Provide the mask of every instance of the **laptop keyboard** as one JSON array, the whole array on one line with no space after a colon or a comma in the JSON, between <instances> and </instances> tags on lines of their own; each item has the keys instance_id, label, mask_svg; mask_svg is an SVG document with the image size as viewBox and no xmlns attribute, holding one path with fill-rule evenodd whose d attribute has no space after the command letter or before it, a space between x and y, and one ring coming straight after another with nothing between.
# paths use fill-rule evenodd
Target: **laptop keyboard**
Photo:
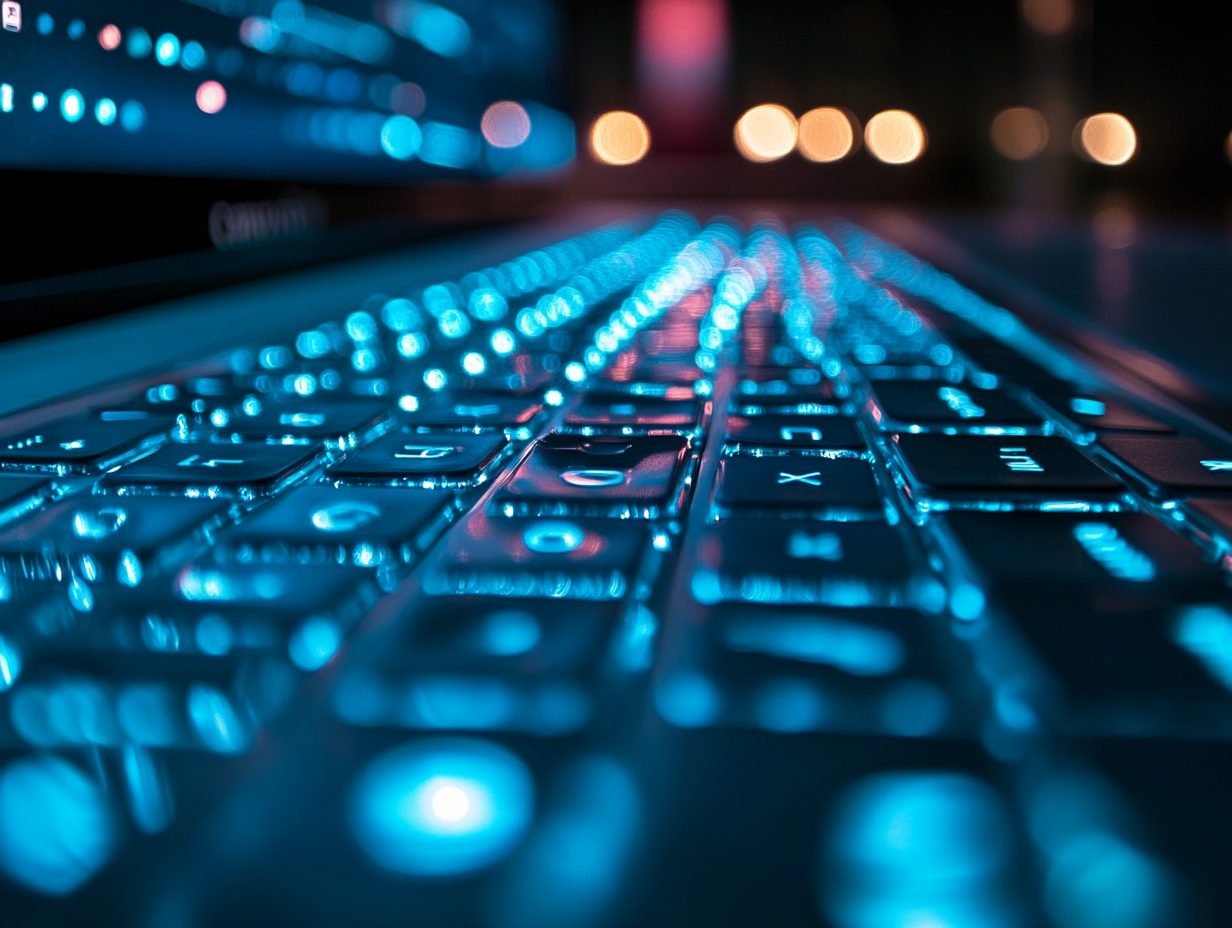
<instances>
[{"instance_id":1,"label":"laptop keyboard","mask_svg":"<svg viewBox=\"0 0 1232 928\"><path fill-rule=\"evenodd\" d=\"M409 294L379 294L277 344L247 346L72 408L27 411L0 425L0 851L6 909L21 923L572 926L608 924L1147 928L1232 922L1232 898L1207 861L1229 859L1232 719L1232 449L1192 420L1144 402L942 273L854 226L784 228L668 213L646 224L616 224Z\"/></svg>"}]
</instances>

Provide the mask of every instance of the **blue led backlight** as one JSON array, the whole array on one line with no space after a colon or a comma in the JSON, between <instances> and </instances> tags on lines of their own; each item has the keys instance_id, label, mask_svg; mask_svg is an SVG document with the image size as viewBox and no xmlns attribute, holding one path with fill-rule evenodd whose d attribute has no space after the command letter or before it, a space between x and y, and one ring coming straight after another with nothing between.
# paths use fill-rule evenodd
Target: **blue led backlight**
<instances>
[{"instance_id":1,"label":"blue led backlight","mask_svg":"<svg viewBox=\"0 0 1232 928\"><path fill-rule=\"evenodd\" d=\"M153 49L153 43L147 31L140 27L135 27L128 30L125 47L127 53L131 58L140 59L147 57Z\"/></svg>"},{"instance_id":2,"label":"blue led backlight","mask_svg":"<svg viewBox=\"0 0 1232 928\"><path fill-rule=\"evenodd\" d=\"M31 103L32 107L35 112L42 112L46 107L48 103L48 99L46 94L41 92L36 92L31 99Z\"/></svg>"},{"instance_id":3,"label":"blue led backlight","mask_svg":"<svg viewBox=\"0 0 1232 928\"><path fill-rule=\"evenodd\" d=\"M118 110L114 101L109 98L104 97L97 101L94 110L95 117L99 124L105 126L111 126L116 120Z\"/></svg>"},{"instance_id":4,"label":"blue led backlight","mask_svg":"<svg viewBox=\"0 0 1232 928\"><path fill-rule=\"evenodd\" d=\"M14 90L11 84L4 83L0 85L0 112L8 113L13 111L14 103Z\"/></svg>"},{"instance_id":5,"label":"blue led backlight","mask_svg":"<svg viewBox=\"0 0 1232 928\"><path fill-rule=\"evenodd\" d=\"M478 870L506 856L520 842L532 820L535 802L534 783L524 763L508 750L485 741L458 738L424 740L387 752L368 765L358 776L351 791L348 817L351 830L361 848L380 866L396 873L425 877L447 877Z\"/></svg>"},{"instance_id":6,"label":"blue led backlight","mask_svg":"<svg viewBox=\"0 0 1232 928\"><path fill-rule=\"evenodd\" d=\"M49 35L54 31L55 25L54 19L48 12L40 13L36 21L36 26L37 30L40 35Z\"/></svg>"},{"instance_id":7,"label":"blue led backlight","mask_svg":"<svg viewBox=\"0 0 1232 928\"><path fill-rule=\"evenodd\" d=\"M60 100L60 110L63 117L68 123L76 123L85 115L86 107L83 95L75 89L64 90Z\"/></svg>"},{"instance_id":8,"label":"blue led backlight","mask_svg":"<svg viewBox=\"0 0 1232 928\"><path fill-rule=\"evenodd\" d=\"M123 104L120 110L120 122L123 129L128 132L134 134L140 132L146 124L146 112L144 107L139 101L129 100Z\"/></svg>"},{"instance_id":9,"label":"blue led backlight","mask_svg":"<svg viewBox=\"0 0 1232 928\"><path fill-rule=\"evenodd\" d=\"M385 120L380 131L380 142L382 150L388 155L396 160L404 161L412 159L420 149L423 139L423 134L418 124L411 118L400 115L394 115Z\"/></svg>"},{"instance_id":10,"label":"blue led backlight","mask_svg":"<svg viewBox=\"0 0 1232 928\"><path fill-rule=\"evenodd\" d=\"M165 33L156 40L154 47L154 52L156 60L165 67L171 67L179 62L181 54L181 45L178 37L170 33Z\"/></svg>"}]
</instances>

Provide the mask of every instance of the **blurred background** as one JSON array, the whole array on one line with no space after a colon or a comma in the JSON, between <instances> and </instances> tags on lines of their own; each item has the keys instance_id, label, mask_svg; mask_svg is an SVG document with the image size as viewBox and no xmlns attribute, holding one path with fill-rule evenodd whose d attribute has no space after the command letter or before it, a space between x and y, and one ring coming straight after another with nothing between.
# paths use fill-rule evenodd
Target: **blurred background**
<instances>
[{"instance_id":1,"label":"blurred background","mask_svg":"<svg viewBox=\"0 0 1232 928\"><path fill-rule=\"evenodd\" d=\"M1232 162L1232 60L1224 51L1232 10L1173 8L1143 0L812 0L444 0L440 2L325 0L314 6L265 0L188 0L115 4L48 0L56 15L41 46L41 6L25 3L25 30L7 47L71 51L20 65L68 73L86 64L106 75L141 66L150 115L140 155L106 148L29 148L21 120L35 120L19 81L0 117L0 155L8 220L0 231L0 303L10 308L7 338L283 269L610 197L697 206L732 198L782 208L920 207L974 254L1029 281L1059 305L1097 319L1167 355L1178 326L1152 308L1162 301L1186 303L1193 326L1222 325L1222 307L1232 304ZM359 128L404 114L483 147L467 166L347 148L316 128L346 113ZM399 51L373 66L270 28L290 11L298 16L348 15L352 30L379 30ZM274 204L288 232L242 241L219 240L218 204ZM135 60L134 35L150 43L162 27L201 37L199 62ZM162 124L197 132L154 145L158 99L179 85L191 113ZM126 140L126 133L52 119L48 138ZM359 98L342 106L333 77L345 72ZM473 41L449 49L451 25L474 31ZM556 134L518 141L529 123ZM1198 364L1215 376L1224 362L1214 355ZM231 96L199 96L209 82ZM178 264L134 264L174 256Z\"/></svg>"}]
</instances>

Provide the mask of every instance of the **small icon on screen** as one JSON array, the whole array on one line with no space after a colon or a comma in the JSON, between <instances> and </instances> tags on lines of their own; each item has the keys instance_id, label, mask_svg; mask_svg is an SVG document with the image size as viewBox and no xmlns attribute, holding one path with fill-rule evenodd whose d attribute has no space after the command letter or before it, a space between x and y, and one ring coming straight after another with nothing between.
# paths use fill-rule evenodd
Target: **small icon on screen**
<instances>
[{"instance_id":1,"label":"small icon on screen","mask_svg":"<svg viewBox=\"0 0 1232 928\"><path fill-rule=\"evenodd\" d=\"M2 16L3 26L5 30L13 32L20 32L22 23L21 8L20 3L5 0L2 4Z\"/></svg>"}]
</instances>

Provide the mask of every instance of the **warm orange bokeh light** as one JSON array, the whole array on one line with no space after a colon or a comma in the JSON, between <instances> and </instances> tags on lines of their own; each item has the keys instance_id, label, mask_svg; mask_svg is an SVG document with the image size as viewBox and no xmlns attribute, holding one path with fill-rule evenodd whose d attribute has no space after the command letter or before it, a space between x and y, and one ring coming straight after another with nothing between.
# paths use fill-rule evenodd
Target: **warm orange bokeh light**
<instances>
[{"instance_id":1,"label":"warm orange bokeh light","mask_svg":"<svg viewBox=\"0 0 1232 928\"><path fill-rule=\"evenodd\" d=\"M796 146L798 127L794 115L784 107L776 104L763 104L748 110L736 123L734 137L737 148L746 159L756 162L767 162L777 160L789 154Z\"/></svg>"},{"instance_id":2,"label":"warm orange bokeh light","mask_svg":"<svg viewBox=\"0 0 1232 928\"><path fill-rule=\"evenodd\" d=\"M901 110L888 110L877 114L870 119L865 129L865 143L873 157L887 164L905 164L917 160L924 152L926 145L926 135L923 127L912 113Z\"/></svg>"},{"instance_id":3,"label":"warm orange bokeh light","mask_svg":"<svg viewBox=\"0 0 1232 928\"><path fill-rule=\"evenodd\" d=\"M810 161L825 163L837 161L852 153L858 140L858 127L853 125L853 118L843 110L831 107L819 107L806 112L799 120L797 147L801 154Z\"/></svg>"},{"instance_id":4,"label":"warm orange bokeh light","mask_svg":"<svg viewBox=\"0 0 1232 928\"><path fill-rule=\"evenodd\" d=\"M650 134L643 120L634 113L623 111L613 111L604 114L594 123L590 136L591 151L596 160L610 165L628 165L641 160L650 148Z\"/></svg>"},{"instance_id":5,"label":"warm orange bokeh light","mask_svg":"<svg viewBox=\"0 0 1232 928\"><path fill-rule=\"evenodd\" d=\"M1008 159L1022 161L1031 159L1043 152L1049 142L1049 130L1044 116L1037 110L1027 107L1012 107L999 112L991 123L991 141L997 152Z\"/></svg>"},{"instance_id":6,"label":"warm orange bokeh light","mask_svg":"<svg viewBox=\"0 0 1232 928\"><path fill-rule=\"evenodd\" d=\"M1100 113L1082 120L1075 129L1074 138L1075 146L1080 154L1098 163L1111 166L1123 165L1133 157L1137 146L1136 132L1127 117L1114 113Z\"/></svg>"},{"instance_id":7,"label":"warm orange bokeh light","mask_svg":"<svg viewBox=\"0 0 1232 928\"><path fill-rule=\"evenodd\" d=\"M1029 26L1038 33L1045 35L1059 35L1069 30L1073 24L1075 16L1073 0L1023 0L1022 5L1023 16Z\"/></svg>"}]
</instances>

